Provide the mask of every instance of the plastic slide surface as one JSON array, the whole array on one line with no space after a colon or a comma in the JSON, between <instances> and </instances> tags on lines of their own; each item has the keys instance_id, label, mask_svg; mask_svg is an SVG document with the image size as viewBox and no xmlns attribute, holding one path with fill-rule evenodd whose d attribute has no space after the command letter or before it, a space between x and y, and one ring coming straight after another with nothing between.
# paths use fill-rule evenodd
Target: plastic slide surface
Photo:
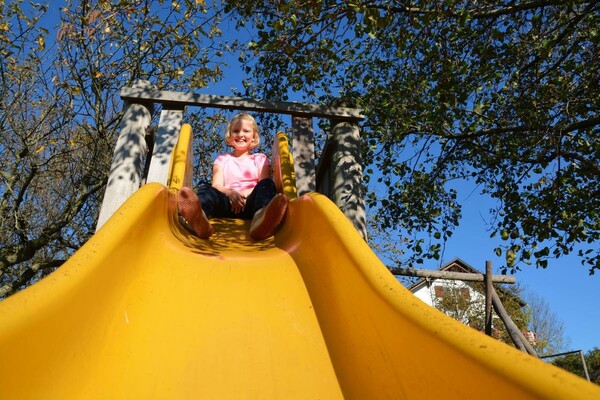
<instances>
[{"instance_id":1,"label":"plastic slide surface","mask_svg":"<svg viewBox=\"0 0 600 400\"><path fill-rule=\"evenodd\" d=\"M600 398L600 388L468 328L421 302L397 282L334 204L319 194L292 199L286 222L275 238L256 243L247 238L247 223L234 220L215 220L216 232L209 240L196 239L179 226L176 216L175 191L158 184L148 184L135 193L118 211L65 265L43 280L0 303L0 399L424 399L428 398L463 399L589 399Z\"/></svg>"}]
</instances>

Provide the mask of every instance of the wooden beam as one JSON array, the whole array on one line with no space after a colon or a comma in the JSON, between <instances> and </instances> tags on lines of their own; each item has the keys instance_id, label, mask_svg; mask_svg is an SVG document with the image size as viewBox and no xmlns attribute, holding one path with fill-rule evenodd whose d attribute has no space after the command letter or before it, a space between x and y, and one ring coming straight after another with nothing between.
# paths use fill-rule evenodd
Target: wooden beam
<instances>
[{"instance_id":1,"label":"wooden beam","mask_svg":"<svg viewBox=\"0 0 600 400\"><path fill-rule=\"evenodd\" d=\"M275 102L228 96L221 96L191 93L164 91L148 88L137 88L125 87L120 91L121 99L132 102L154 102L182 107L187 105L261 112L279 113L304 117L314 117L331 118L355 121L364 119L360 109L341 107L332 107L310 104L290 102Z\"/></svg>"},{"instance_id":2,"label":"wooden beam","mask_svg":"<svg viewBox=\"0 0 600 400\"><path fill-rule=\"evenodd\" d=\"M494 309L505 325L509 334L515 345L518 348L522 351L536 357L538 355L529 342L525 338L504 307L498 295L492 286L491 292L492 296L492 301Z\"/></svg>"},{"instance_id":3,"label":"wooden beam","mask_svg":"<svg viewBox=\"0 0 600 400\"><path fill-rule=\"evenodd\" d=\"M447 271L443 271L406 268L389 267L390 271L395 275L442 279L467 281L484 282L484 274L474 273L466 273ZM512 276L498 275L492 275L492 282L497 283L503 283L512 284L516 283L516 279Z\"/></svg>"}]
</instances>

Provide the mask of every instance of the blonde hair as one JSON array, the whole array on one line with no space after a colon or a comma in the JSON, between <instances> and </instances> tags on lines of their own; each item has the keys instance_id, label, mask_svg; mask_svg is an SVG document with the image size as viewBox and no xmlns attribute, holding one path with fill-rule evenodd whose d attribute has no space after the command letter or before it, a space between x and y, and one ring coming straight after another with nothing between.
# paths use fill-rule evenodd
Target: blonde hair
<instances>
[{"instance_id":1,"label":"blonde hair","mask_svg":"<svg viewBox=\"0 0 600 400\"><path fill-rule=\"evenodd\" d=\"M251 122L254 135L251 142L250 149L254 149L259 145L260 141L259 131L258 126L254 118L250 114L246 113L240 113L233 117L228 124L225 134L225 141L228 146L233 147L231 143L231 133L235 126L243 120L246 120Z\"/></svg>"}]
</instances>

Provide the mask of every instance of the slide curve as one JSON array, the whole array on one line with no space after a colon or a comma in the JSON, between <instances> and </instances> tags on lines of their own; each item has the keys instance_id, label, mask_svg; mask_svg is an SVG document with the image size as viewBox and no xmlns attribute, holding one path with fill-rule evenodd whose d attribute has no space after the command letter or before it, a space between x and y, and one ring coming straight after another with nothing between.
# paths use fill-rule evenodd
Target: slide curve
<instances>
[{"instance_id":1,"label":"slide curve","mask_svg":"<svg viewBox=\"0 0 600 400\"><path fill-rule=\"evenodd\" d=\"M460 324L420 301L398 283L335 205L322 195L312 194L292 199L285 224L274 238L255 243L247 237L248 222L233 220L214 220L216 234L207 241L190 236L177 222L175 192L183 177L169 188L153 182L139 189L67 263L46 278L0 303L0 399L425 399L429 398L466 399L600 399L600 388Z\"/></svg>"}]
</instances>

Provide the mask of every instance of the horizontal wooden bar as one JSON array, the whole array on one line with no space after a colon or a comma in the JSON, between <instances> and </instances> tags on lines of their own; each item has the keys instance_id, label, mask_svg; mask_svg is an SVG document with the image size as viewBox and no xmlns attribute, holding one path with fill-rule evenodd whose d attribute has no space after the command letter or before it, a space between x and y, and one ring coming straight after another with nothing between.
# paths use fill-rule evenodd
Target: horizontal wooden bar
<instances>
[{"instance_id":1,"label":"horizontal wooden bar","mask_svg":"<svg viewBox=\"0 0 600 400\"><path fill-rule=\"evenodd\" d=\"M126 87L121 90L120 95L122 99L132 102L155 102L164 104L185 106L185 105L261 112L269 112L304 117L316 117L359 121L365 118L358 109L343 107L330 107L311 104L291 102L275 102L237 97L200 94L157 90L149 88L136 88Z\"/></svg>"},{"instance_id":2,"label":"horizontal wooden bar","mask_svg":"<svg viewBox=\"0 0 600 400\"><path fill-rule=\"evenodd\" d=\"M467 281L484 282L484 274L474 273L465 273L449 271L441 271L406 268L399 268L393 267L389 270L395 275L399 275L428 278L445 279ZM516 283L516 277L504 275L492 275L492 282L497 283L503 283L512 284Z\"/></svg>"}]
</instances>

